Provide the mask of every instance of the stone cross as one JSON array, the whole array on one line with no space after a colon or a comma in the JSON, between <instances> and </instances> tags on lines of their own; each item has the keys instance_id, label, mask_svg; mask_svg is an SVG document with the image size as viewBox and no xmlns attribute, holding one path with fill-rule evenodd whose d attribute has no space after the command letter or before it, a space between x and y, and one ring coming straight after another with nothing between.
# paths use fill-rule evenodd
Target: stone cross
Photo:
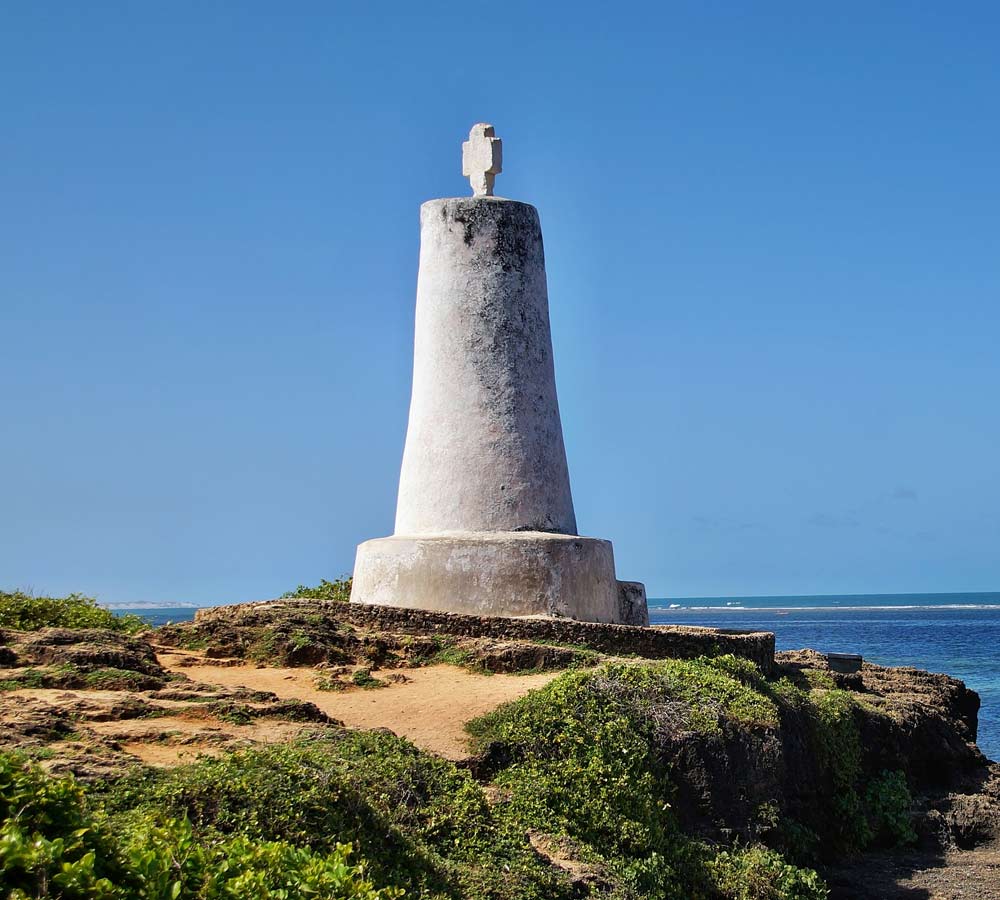
<instances>
[{"instance_id":1,"label":"stone cross","mask_svg":"<svg viewBox=\"0 0 1000 900\"><path fill-rule=\"evenodd\" d=\"M495 137L495 130L492 125L485 123L476 123L470 131L469 140L463 143L462 148L463 152L462 156L463 176L469 177L474 196L492 196L496 174L502 172L502 140Z\"/></svg>"}]
</instances>

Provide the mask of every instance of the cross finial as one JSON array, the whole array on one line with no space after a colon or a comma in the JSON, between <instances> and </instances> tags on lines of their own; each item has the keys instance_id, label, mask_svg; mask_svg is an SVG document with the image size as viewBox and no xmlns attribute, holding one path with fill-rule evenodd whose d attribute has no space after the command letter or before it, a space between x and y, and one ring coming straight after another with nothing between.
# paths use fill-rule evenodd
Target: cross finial
<instances>
[{"instance_id":1,"label":"cross finial","mask_svg":"<svg viewBox=\"0 0 1000 900\"><path fill-rule=\"evenodd\" d=\"M490 123L476 123L470 131L469 140L463 143L462 151L463 176L469 177L474 196L492 196L495 178L502 170L502 140L495 137L495 129Z\"/></svg>"}]
</instances>

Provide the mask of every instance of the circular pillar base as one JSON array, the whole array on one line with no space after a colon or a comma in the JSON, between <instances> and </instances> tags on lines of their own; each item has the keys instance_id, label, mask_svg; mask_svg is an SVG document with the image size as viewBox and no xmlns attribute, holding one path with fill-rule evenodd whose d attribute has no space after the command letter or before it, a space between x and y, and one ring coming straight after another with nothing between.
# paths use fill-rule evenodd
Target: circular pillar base
<instances>
[{"instance_id":1,"label":"circular pillar base","mask_svg":"<svg viewBox=\"0 0 1000 900\"><path fill-rule=\"evenodd\" d=\"M492 532L390 537L367 541L358 546L351 602L487 616L549 616L588 621L648 625L644 588L636 583L616 581L611 542L592 538L539 532Z\"/></svg>"}]
</instances>

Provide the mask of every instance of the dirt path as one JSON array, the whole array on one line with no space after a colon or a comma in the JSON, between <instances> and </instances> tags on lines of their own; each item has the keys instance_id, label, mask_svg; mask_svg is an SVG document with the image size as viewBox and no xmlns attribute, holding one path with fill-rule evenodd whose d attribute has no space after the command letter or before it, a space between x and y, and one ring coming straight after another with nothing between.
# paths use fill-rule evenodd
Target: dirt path
<instances>
[{"instance_id":1,"label":"dirt path","mask_svg":"<svg viewBox=\"0 0 1000 900\"><path fill-rule=\"evenodd\" d=\"M479 675L448 665L377 671L378 679L387 679L396 674L408 680L376 689L355 689L339 692L317 690L315 686L316 670L305 668L260 668L241 666L189 665L179 666L176 656L165 654L160 657L161 664L194 680L208 684L270 691L282 698L292 698L312 702L329 715L352 727L365 728L386 727L424 749L455 760L467 756L465 723L505 702L519 697L550 682L559 672L525 675Z\"/></svg>"},{"instance_id":2,"label":"dirt path","mask_svg":"<svg viewBox=\"0 0 1000 900\"><path fill-rule=\"evenodd\" d=\"M831 885L831 900L1000 900L1000 844L993 844L970 850L956 850L941 856L916 852L889 854L873 854L860 858L851 865L843 866L827 874Z\"/></svg>"}]
</instances>

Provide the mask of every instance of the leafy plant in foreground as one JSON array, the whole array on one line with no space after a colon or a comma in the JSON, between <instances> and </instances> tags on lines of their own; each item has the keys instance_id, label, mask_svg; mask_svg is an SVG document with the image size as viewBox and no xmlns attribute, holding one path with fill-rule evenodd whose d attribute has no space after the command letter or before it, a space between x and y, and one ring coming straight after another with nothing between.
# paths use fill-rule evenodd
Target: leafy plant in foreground
<instances>
[{"instance_id":1,"label":"leafy plant in foreground","mask_svg":"<svg viewBox=\"0 0 1000 900\"><path fill-rule=\"evenodd\" d=\"M419 751L403 739L380 732L345 732L338 735L303 740L291 744L237 752L159 773L137 772L111 787L105 801L114 821L124 823L156 812L177 819L188 817L197 834L210 833L259 841L285 841L324 854L338 843L352 842L377 882L405 887L408 896L446 900L562 900L570 895L559 875L537 858L521 825L493 812L478 784L451 762Z\"/></svg>"},{"instance_id":2,"label":"leafy plant in foreground","mask_svg":"<svg viewBox=\"0 0 1000 900\"><path fill-rule=\"evenodd\" d=\"M882 771L880 775L870 782L865 793L865 806L868 813L872 833L875 840L888 845L904 845L913 843L917 838L910 816L912 797L908 787L905 775L900 771Z\"/></svg>"},{"instance_id":3,"label":"leafy plant in foreground","mask_svg":"<svg viewBox=\"0 0 1000 900\"><path fill-rule=\"evenodd\" d=\"M245 836L226 836L210 830L197 834L187 818L170 818L150 810L121 820L112 831L102 813L92 811L82 788L70 777L52 778L18 755L0 753L0 894L9 900L56 897L66 900L230 900L245 897L266 900L390 900L403 894L395 888L376 889L366 876L364 867L351 863L351 846L335 842L323 852L281 841L257 841Z\"/></svg>"},{"instance_id":4,"label":"leafy plant in foreground","mask_svg":"<svg viewBox=\"0 0 1000 900\"><path fill-rule=\"evenodd\" d=\"M90 813L81 789L72 778L52 779L18 755L1 753L0 760L0 886L4 895L15 899L54 896L75 900L103 900L120 896L115 887L125 872L106 825Z\"/></svg>"},{"instance_id":5,"label":"leafy plant in foreground","mask_svg":"<svg viewBox=\"0 0 1000 900\"><path fill-rule=\"evenodd\" d=\"M734 900L824 900L827 896L827 890L822 880L814 870L801 868L788 864L778 852L761 847L752 847L718 853L706 865L716 887L727 898Z\"/></svg>"}]
</instances>

